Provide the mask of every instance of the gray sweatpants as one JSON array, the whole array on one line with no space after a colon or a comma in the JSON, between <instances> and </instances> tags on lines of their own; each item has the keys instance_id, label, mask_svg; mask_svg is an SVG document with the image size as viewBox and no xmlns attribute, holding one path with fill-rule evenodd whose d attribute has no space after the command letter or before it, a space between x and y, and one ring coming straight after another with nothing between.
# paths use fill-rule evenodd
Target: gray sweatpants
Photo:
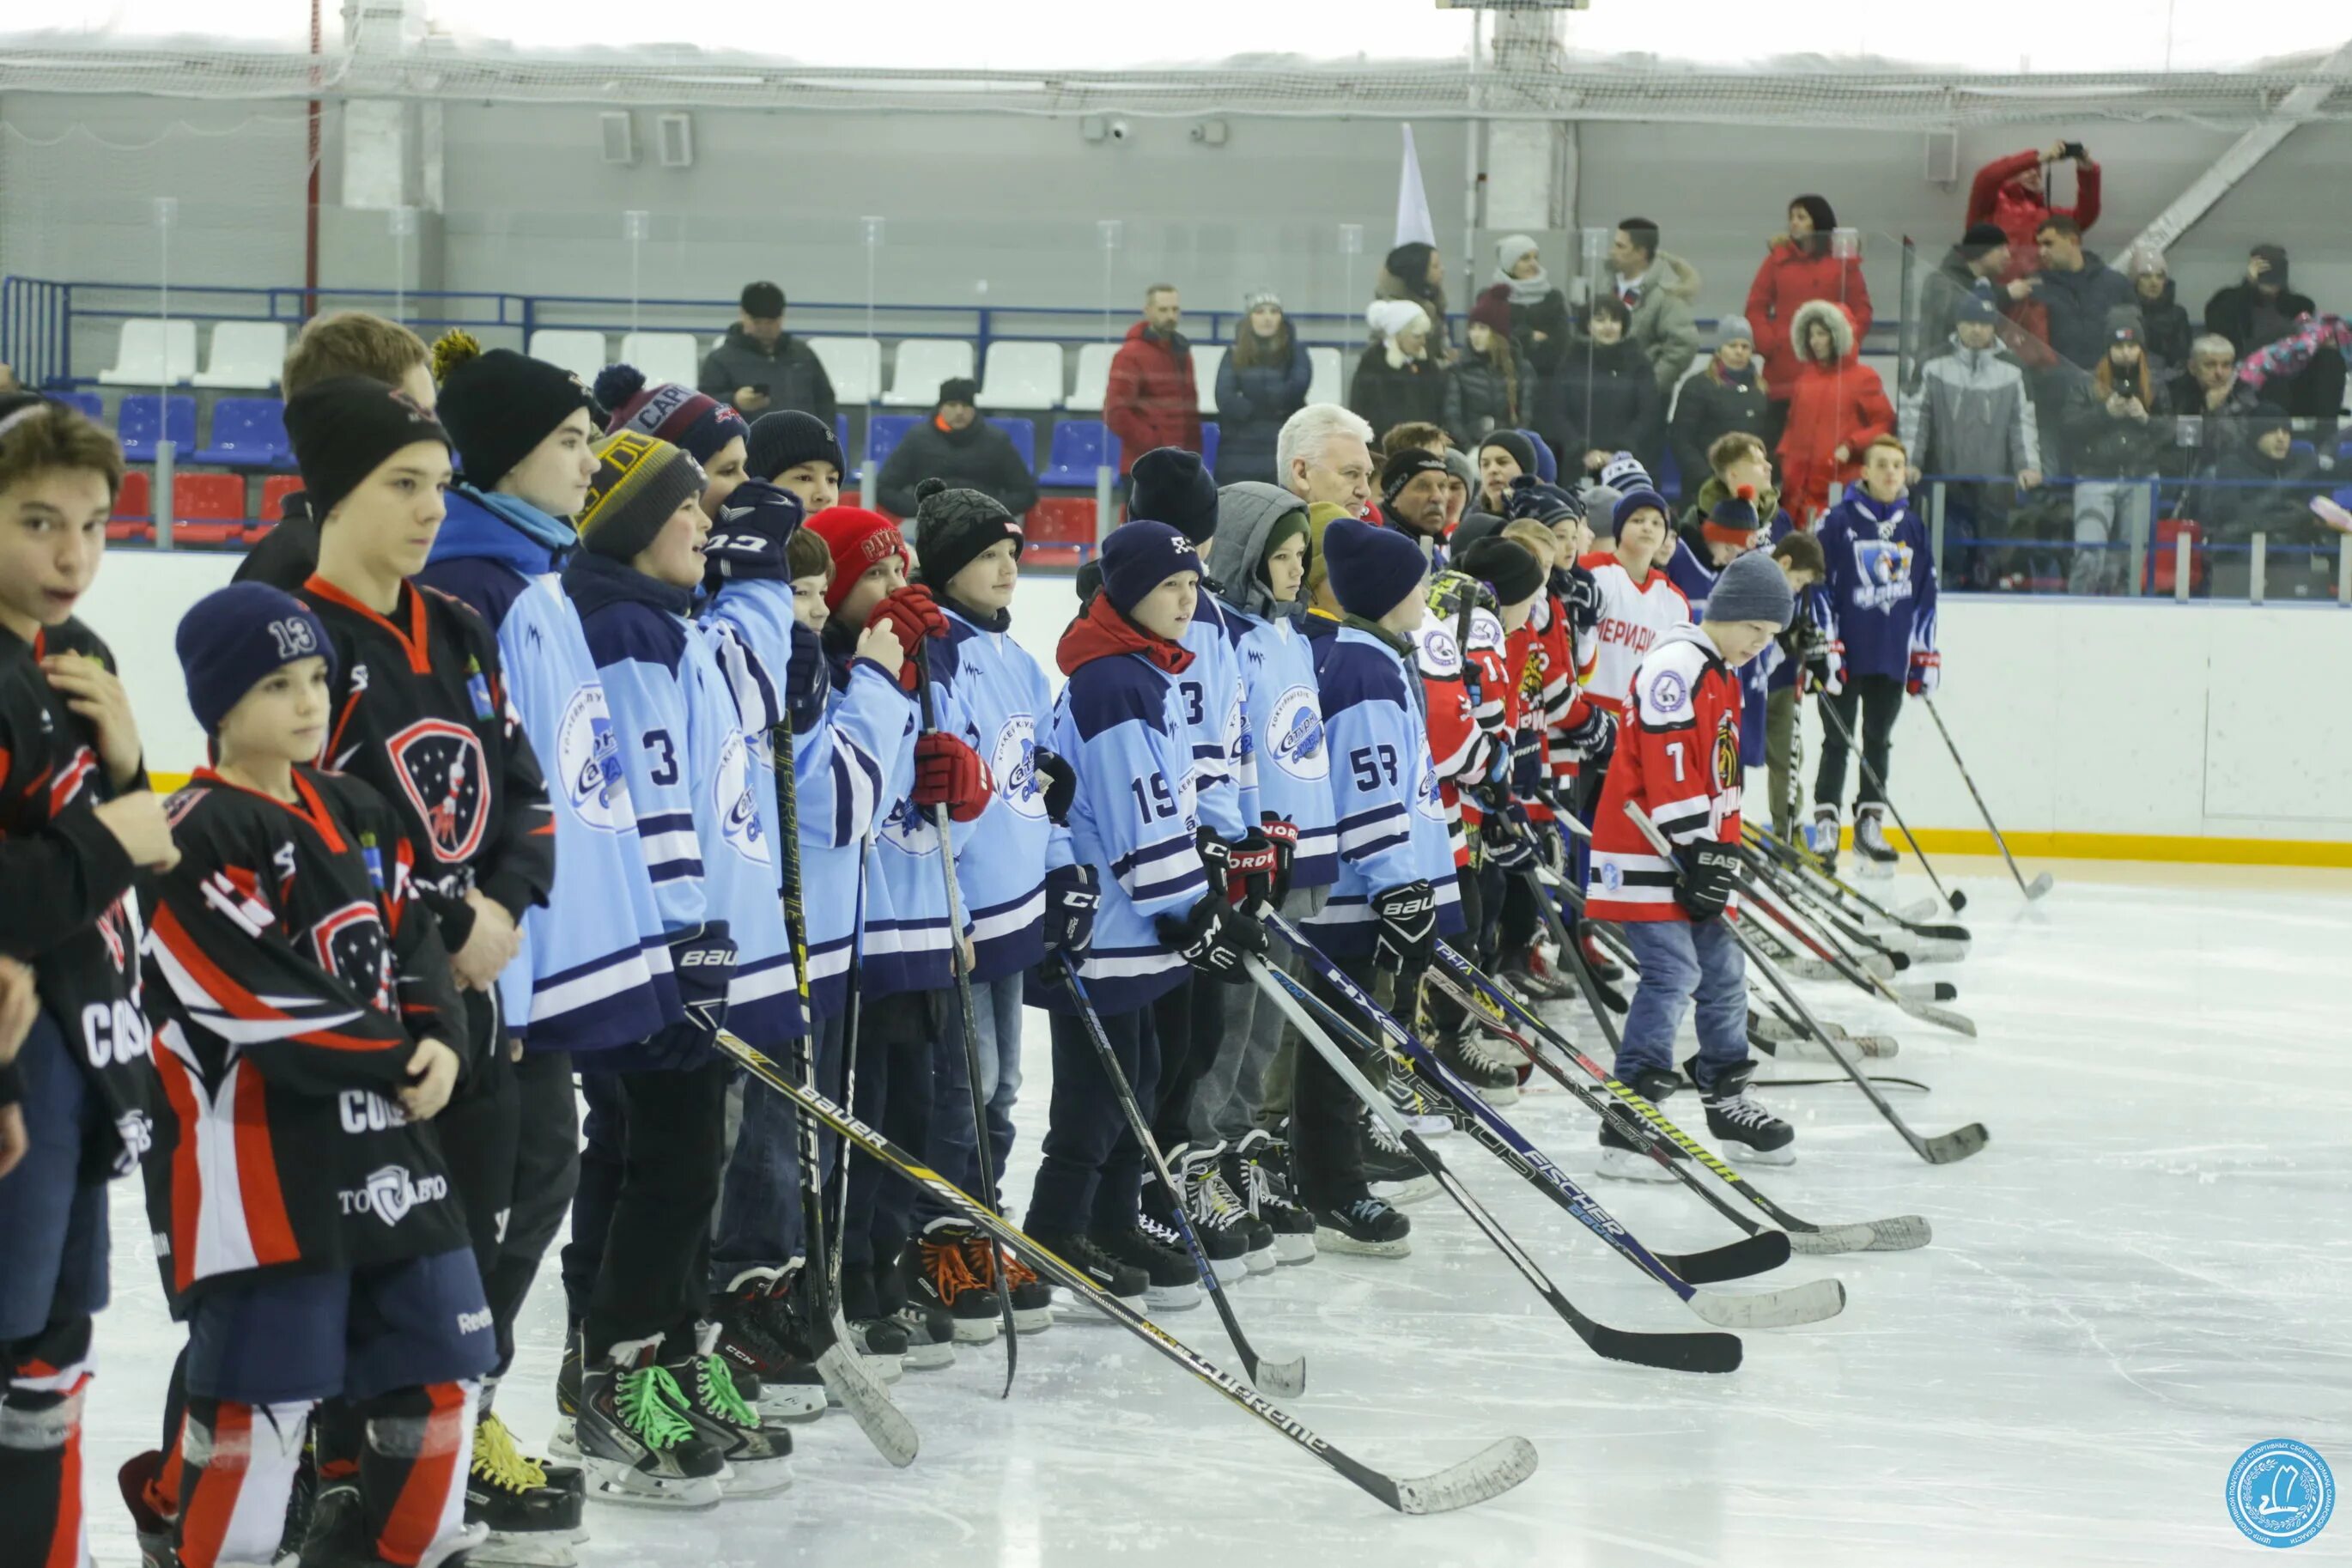
<instances>
[{"instance_id":1,"label":"gray sweatpants","mask_svg":"<svg viewBox=\"0 0 2352 1568\"><path fill-rule=\"evenodd\" d=\"M1282 1013L1253 984L1218 987L1224 1010L1223 1029L1217 1054L1196 1085L1189 1116L1189 1135L1195 1147L1235 1142L1266 1121L1269 1096L1278 1091L1280 1111L1288 1110L1288 1073L1272 1073L1287 1028ZM1293 923L1306 921L1325 906L1327 889L1292 889L1280 910ZM1270 942L1269 963L1296 974L1297 958L1278 937Z\"/></svg>"}]
</instances>

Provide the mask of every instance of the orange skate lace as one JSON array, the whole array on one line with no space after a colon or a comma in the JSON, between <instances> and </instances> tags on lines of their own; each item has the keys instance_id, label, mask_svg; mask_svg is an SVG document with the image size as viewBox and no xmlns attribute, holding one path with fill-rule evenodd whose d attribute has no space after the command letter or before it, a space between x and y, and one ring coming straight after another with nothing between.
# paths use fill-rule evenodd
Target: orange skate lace
<instances>
[{"instance_id":1,"label":"orange skate lace","mask_svg":"<svg viewBox=\"0 0 2352 1568\"><path fill-rule=\"evenodd\" d=\"M923 1261L942 1305L951 1307L963 1291L989 1288L989 1282L973 1269L969 1249L979 1238L958 1238L945 1242L922 1242Z\"/></svg>"}]
</instances>

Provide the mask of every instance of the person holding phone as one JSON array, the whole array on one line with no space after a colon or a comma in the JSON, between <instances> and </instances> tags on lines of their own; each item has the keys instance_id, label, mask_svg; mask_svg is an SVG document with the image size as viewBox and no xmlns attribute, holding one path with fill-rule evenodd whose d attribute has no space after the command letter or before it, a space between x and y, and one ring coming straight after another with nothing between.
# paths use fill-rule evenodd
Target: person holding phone
<instances>
[{"instance_id":1,"label":"person holding phone","mask_svg":"<svg viewBox=\"0 0 2352 1568\"><path fill-rule=\"evenodd\" d=\"M2007 237L2010 263L2002 283L2016 283L2039 268L2034 242L2037 232L2053 215L2070 217L2081 231L2089 231L2102 213L2102 169L2079 142L2061 141L2041 149L2030 148L1987 163L1974 176L1963 225L1996 224ZM2071 161L2076 169L2076 202L2071 208L2053 206L2049 199L2049 166ZM2025 296L2012 289L2011 298L2021 300Z\"/></svg>"},{"instance_id":2,"label":"person holding phone","mask_svg":"<svg viewBox=\"0 0 2352 1568\"><path fill-rule=\"evenodd\" d=\"M739 318L703 363L697 390L730 405L749 419L773 409L793 409L811 413L831 426L838 415L837 400L825 368L807 342L784 331L786 296L780 286L768 280L746 284L740 298Z\"/></svg>"}]
</instances>

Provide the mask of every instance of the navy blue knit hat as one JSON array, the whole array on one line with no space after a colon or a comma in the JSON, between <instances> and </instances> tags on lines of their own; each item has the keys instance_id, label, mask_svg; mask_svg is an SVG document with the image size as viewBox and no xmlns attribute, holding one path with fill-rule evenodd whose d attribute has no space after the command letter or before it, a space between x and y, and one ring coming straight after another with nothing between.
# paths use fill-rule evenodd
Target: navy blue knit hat
<instances>
[{"instance_id":1,"label":"navy blue knit hat","mask_svg":"<svg viewBox=\"0 0 2352 1568\"><path fill-rule=\"evenodd\" d=\"M1636 511L1646 509L1657 511L1663 521L1669 513L1668 503L1654 489L1642 486L1627 491L1618 498L1612 511L1612 531L1622 534L1626 522Z\"/></svg>"},{"instance_id":2,"label":"navy blue knit hat","mask_svg":"<svg viewBox=\"0 0 2352 1568\"><path fill-rule=\"evenodd\" d=\"M1139 457L1131 468L1129 516L1164 522L1176 529L1196 546L1205 543L1214 533L1218 516L1218 489L1214 479L1207 471L1199 454L1171 446L1150 450Z\"/></svg>"},{"instance_id":3,"label":"navy blue knit hat","mask_svg":"<svg viewBox=\"0 0 2352 1568\"><path fill-rule=\"evenodd\" d=\"M1131 614L1133 607L1168 577L1182 573L1202 574L1202 563L1192 542L1175 528L1157 521L1140 519L1122 525L1104 541L1101 551L1103 593L1122 615Z\"/></svg>"},{"instance_id":4,"label":"navy blue knit hat","mask_svg":"<svg viewBox=\"0 0 2352 1568\"><path fill-rule=\"evenodd\" d=\"M753 479L772 481L788 469L806 461L820 460L833 464L837 479L845 478L848 468L835 426L803 410L782 410L763 414L750 425L746 437L746 473Z\"/></svg>"},{"instance_id":5,"label":"navy blue knit hat","mask_svg":"<svg viewBox=\"0 0 2352 1568\"><path fill-rule=\"evenodd\" d=\"M1564 518L1582 521L1587 514L1586 503L1580 497L1559 487L1525 475L1512 480L1506 496L1507 513L1511 520L1532 519L1549 526Z\"/></svg>"},{"instance_id":6,"label":"navy blue knit hat","mask_svg":"<svg viewBox=\"0 0 2352 1568\"><path fill-rule=\"evenodd\" d=\"M1334 519L1325 532L1323 542L1329 587L1344 612L1370 621L1381 619L1418 591L1429 565L1418 544L1408 534L1347 518Z\"/></svg>"},{"instance_id":7,"label":"navy blue knit hat","mask_svg":"<svg viewBox=\"0 0 2352 1568\"><path fill-rule=\"evenodd\" d=\"M246 582L217 589L200 599L184 615L175 633L175 649L183 667L190 709L206 733L215 732L222 720L257 682L285 665L313 656L324 657L331 681L337 663L323 621L306 604L280 589L257 582Z\"/></svg>"}]
</instances>

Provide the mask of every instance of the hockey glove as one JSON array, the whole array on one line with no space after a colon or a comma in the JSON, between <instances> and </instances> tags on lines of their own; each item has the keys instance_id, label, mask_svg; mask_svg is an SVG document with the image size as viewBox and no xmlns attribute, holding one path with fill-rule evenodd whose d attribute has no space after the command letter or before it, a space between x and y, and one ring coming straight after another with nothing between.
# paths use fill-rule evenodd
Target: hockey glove
<instances>
[{"instance_id":1,"label":"hockey glove","mask_svg":"<svg viewBox=\"0 0 2352 1568\"><path fill-rule=\"evenodd\" d=\"M786 543L804 521L804 507L797 495L772 483L754 479L739 484L722 505L704 548L707 584L750 580L790 580Z\"/></svg>"},{"instance_id":2,"label":"hockey glove","mask_svg":"<svg viewBox=\"0 0 2352 1568\"><path fill-rule=\"evenodd\" d=\"M1537 859L1534 830L1523 806L1515 801L1508 801L1485 817L1480 827L1482 843L1486 862L1507 872L1517 872L1532 867Z\"/></svg>"},{"instance_id":3,"label":"hockey glove","mask_svg":"<svg viewBox=\"0 0 2352 1568\"><path fill-rule=\"evenodd\" d=\"M1678 847L1674 854L1679 874L1675 898L1695 921L1706 921L1722 915L1736 887L1738 858L1735 847L1715 839L1704 839Z\"/></svg>"},{"instance_id":4,"label":"hockey glove","mask_svg":"<svg viewBox=\"0 0 2352 1568\"><path fill-rule=\"evenodd\" d=\"M1243 963L1244 956L1262 955L1268 950L1265 931L1255 921L1238 916L1214 893L1197 901L1182 920L1166 914L1157 918L1154 925L1161 940L1196 970L1230 984L1247 983Z\"/></svg>"},{"instance_id":5,"label":"hockey glove","mask_svg":"<svg viewBox=\"0 0 2352 1568\"><path fill-rule=\"evenodd\" d=\"M796 622L793 625L784 692L789 723L794 736L809 733L822 721L831 688L831 672L818 635Z\"/></svg>"},{"instance_id":6,"label":"hockey glove","mask_svg":"<svg viewBox=\"0 0 2352 1568\"><path fill-rule=\"evenodd\" d=\"M682 1061L696 1058L710 1047L726 1017L728 989L738 951L724 921L713 921L671 938L669 948L674 981L683 1012L681 1018L668 1026L656 1039L663 1054Z\"/></svg>"},{"instance_id":7,"label":"hockey glove","mask_svg":"<svg viewBox=\"0 0 2352 1568\"><path fill-rule=\"evenodd\" d=\"M1566 590L1561 595L1570 627L1578 637L1591 635L1597 626L1601 613L1601 600L1597 581L1590 571L1580 564L1566 570Z\"/></svg>"},{"instance_id":8,"label":"hockey glove","mask_svg":"<svg viewBox=\"0 0 2352 1568\"><path fill-rule=\"evenodd\" d=\"M1378 923L1373 961L1378 968L1392 973L1426 967L1433 954L1436 934L1436 895L1428 880L1420 879L1387 889L1373 900L1373 909Z\"/></svg>"},{"instance_id":9,"label":"hockey glove","mask_svg":"<svg viewBox=\"0 0 2352 1568\"><path fill-rule=\"evenodd\" d=\"M1294 822L1272 812L1266 812L1262 815L1261 833L1271 844L1276 855L1276 863L1270 897L1271 901L1278 907L1286 900L1291 886L1292 872L1298 841L1298 831Z\"/></svg>"},{"instance_id":10,"label":"hockey glove","mask_svg":"<svg viewBox=\"0 0 2352 1568\"><path fill-rule=\"evenodd\" d=\"M899 642L907 658L898 674L903 689L913 692L919 688L918 652L923 638L946 637L946 621L927 589L918 584L895 590L877 604L868 618L867 626L887 626Z\"/></svg>"},{"instance_id":11,"label":"hockey glove","mask_svg":"<svg viewBox=\"0 0 2352 1568\"><path fill-rule=\"evenodd\" d=\"M1232 879L1231 849L1211 828L1204 826L1198 828L1196 834L1196 849L1202 862L1207 885L1213 891L1223 894L1228 889Z\"/></svg>"},{"instance_id":12,"label":"hockey glove","mask_svg":"<svg viewBox=\"0 0 2352 1568\"><path fill-rule=\"evenodd\" d=\"M1915 697L1934 693L1938 688L1940 677L1940 654L1935 650L1920 649L1911 653L1906 687L1908 694Z\"/></svg>"},{"instance_id":13,"label":"hockey glove","mask_svg":"<svg viewBox=\"0 0 2352 1568\"><path fill-rule=\"evenodd\" d=\"M1563 743L1578 760L1598 765L1604 763L1612 752L1617 731L1616 719L1608 710L1594 703L1587 703L1586 717L1562 731Z\"/></svg>"},{"instance_id":14,"label":"hockey glove","mask_svg":"<svg viewBox=\"0 0 2352 1568\"><path fill-rule=\"evenodd\" d=\"M1095 867L1083 863L1055 868L1047 872L1045 884L1045 902L1044 934L1047 952L1057 953L1075 963L1090 947L1099 895Z\"/></svg>"},{"instance_id":15,"label":"hockey glove","mask_svg":"<svg viewBox=\"0 0 2352 1568\"><path fill-rule=\"evenodd\" d=\"M1074 767L1057 753L1039 746L1034 752L1033 766L1048 819L1057 825L1066 825L1067 814L1075 797L1076 776Z\"/></svg>"},{"instance_id":16,"label":"hockey glove","mask_svg":"<svg viewBox=\"0 0 2352 1568\"><path fill-rule=\"evenodd\" d=\"M944 805L952 822L971 822L982 814L994 792L994 784L988 769L976 752L960 739L938 731L921 734L916 742L914 781L909 799L926 810Z\"/></svg>"}]
</instances>

